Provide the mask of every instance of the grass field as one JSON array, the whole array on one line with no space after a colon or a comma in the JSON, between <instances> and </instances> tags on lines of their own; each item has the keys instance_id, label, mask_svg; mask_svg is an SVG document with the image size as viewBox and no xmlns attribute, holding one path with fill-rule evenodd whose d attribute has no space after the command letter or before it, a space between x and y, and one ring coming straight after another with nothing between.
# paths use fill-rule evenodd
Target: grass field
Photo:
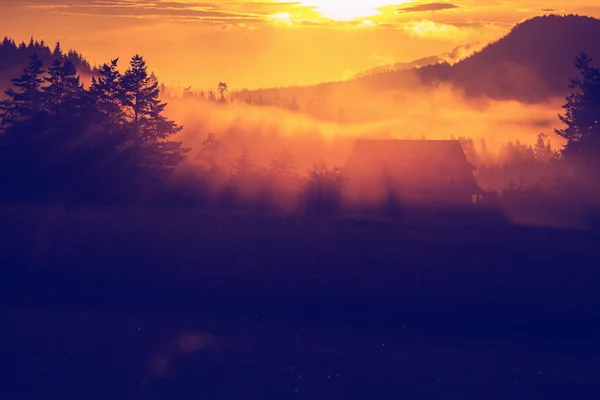
<instances>
[{"instance_id":1,"label":"grass field","mask_svg":"<svg viewBox=\"0 0 600 400\"><path fill-rule=\"evenodd\" d=\"M6 358L13 367L6 393L8 399L34 398L36 384L49 395L38 398L122 398L188 398L191 392L202 398L347 398L355 396L381 398L581 398L599 388L598 317L600 309L599 232L586 230L562 230L512 225L485 214L465 216L405 215L389 219L325 218L237 215L187 209L4 205L0 210L0 253L2 265L2 313L8 341ZM25 374L51 374L28 385ZM65 367L52 372L56 362ZM34 362L37 353L43 360Z\"/></svg>"}]
</instances>

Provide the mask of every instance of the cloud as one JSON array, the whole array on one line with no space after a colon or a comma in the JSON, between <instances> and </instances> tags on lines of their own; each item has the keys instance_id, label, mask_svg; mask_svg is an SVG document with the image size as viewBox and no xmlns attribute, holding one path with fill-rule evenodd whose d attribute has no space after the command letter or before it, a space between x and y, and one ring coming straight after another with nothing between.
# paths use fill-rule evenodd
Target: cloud
<instances>
[{"instance_id":1,"label":"cloud","mask_svg":"<svg viewBox=\"0 0 600 400\"><path fill-rule=\"evenodd\" d=\"M447 18L450 25L458 26L460 22L499 20L514 24L529 16L558 11L565 5L556 0L520 0L518 9L506 1L490 0L464 0L432 1L356 0L280 0L34 0L0 1L0 23L16 14L33 18L33 14L51 20L61 15L119 20L129 19L133 24L153 23L157 21L175 23L203 23L207 26L248 27L262 27L276 24L301 27L317 27L345 28L353 26L363 28L369 26L380 29L393 29L415 19L414 15L431 14L428 19L438 24L446 23L439 18ZM326 9L331 15L362 14L356 21L346 21L342 18L324 18ZM589 0L573 0L568 11L573 12L581 9ZM364 22L370 9L377 13L368 18L370 22ZM585 5L588 13L599 14L600 9L593 12L589 11L589 5ZM289 19L276 17L290 14ZM461 12L444 12L453 10Z\"/></svg>"},{"instance_id":2,"label":"cloud","mask_svg":"<svg viewBox=\"0 0 600 400\"><path fill-rule=\"evenodd\" d=\"M398 11L402 13L421 12L431 12L455 9L459 8L459 6L453 4L447 3L426 3L422 4L400 8Z\"/></svg>"},{"instance_id":3,"label":"cloud","mask_svg":"<svg viewBox=\"0 0 600 400\"><path fill-rule=\"evenodd\" d=\"M144 0L22 0L16 7L23 9L43 11L58 14L86 16L98 16L160 20L165 21L195 21L238 26L254 26L258 22L272 21L271 15L285 12L300 5L296 2L248 1L233 0L213 1L173 1L159 0L151 2Z\"/></svg>"},{"instance_id":4,"label":"cloud","mask_svg":"<svg viewBox=\"0 0 600 400\"><path fill-rule=\"evenodd\" d=\"M463 31L458 27L454 25L438 23L427 20L420 21L415 21L407 23L404 28L406 30L413 36L448 38L455 38L464 35Z\"/></svg>"}]
</instances>

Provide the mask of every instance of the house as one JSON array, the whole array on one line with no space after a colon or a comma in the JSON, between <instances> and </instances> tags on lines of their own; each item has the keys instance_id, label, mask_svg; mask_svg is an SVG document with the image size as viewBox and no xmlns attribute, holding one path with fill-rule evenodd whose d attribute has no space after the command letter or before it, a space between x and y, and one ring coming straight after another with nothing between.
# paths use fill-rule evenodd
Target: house
<instances>
[{"instance_id":1,"label":"house","mask_svg":"<svg viewBox=\"0 0 600 400\"><path fill-rule=\"evenodd\" d=\"M391 201L403 204L411 204L464 205L479 204L485 191L478 186L473 173L476 168L469 163L459 141L455 140L387 140L357 139L345 166L345 172L348 179L347 193L350 201L359 205L374 206Z\"/></svg>"}]
</instances>

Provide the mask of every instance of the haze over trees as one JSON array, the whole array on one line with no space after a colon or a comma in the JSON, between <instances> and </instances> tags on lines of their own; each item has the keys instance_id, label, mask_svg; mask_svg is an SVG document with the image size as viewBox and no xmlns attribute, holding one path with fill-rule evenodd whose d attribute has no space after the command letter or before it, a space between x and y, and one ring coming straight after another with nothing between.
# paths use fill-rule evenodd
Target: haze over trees
<instances>
[{"instance_id":1,"label":"haze over trees","mask_svg":"<svg viewBox=\"0 0 600 400\"><path fill-rule=\"evenodd\" d=\"M223 198L219 193L227 193L227 199L249 196L259 201L277 194L290 200L297 196L314 210L330 210L341 205L346 179L343 170L328 160L330 167L319 161L327 146L317 130L307 146L314 157L310 164L296 157L297 143L280 135L275 126L258 133L249 128L246 137L235 131L246 127L233 126L222 132L213 130L205 140L186 150L177 138L183 128L165 115L165 99L177 98L148 69L142 56L136 55L130 60L127 70L120 72L118 58L92 70L83 58L75 52L64 53L59 43L52 51L43 43L34 42L18 46L6 38L0 46L0 52L13 55L14 61L29 52L29 60L19 77L13 78L1 104L0 173L4 187L3 196L14 199L63 199L109 201L139 198L169 187L175 197L193 196ZM560 120L566 127L555 132L568 141L562 154L551 144L548 136L541 132L533 145L520 140L508 141L492 152L485 141L462 135L458 138L469 161L478 168L477 177L483 188L500 191L555 186L564 181L565 164L577 168L582 177L595 168L600 150L598 143L599 73L591 58L583 54L575 60L580 76L572 80L564 114ZM183 91L182 99L200 99L225 107L237 99L241 107L254 106L279 108L291 113L304 112L317 119L327 118L331 108L327 90L318 89L311 98L303 98L283 89L254 92L231 92L226 82L220 82L213 90L197 93L190 87ZM523 30L555 24L565 24L572 28L571 22L583 17L558 17L554 16L527 22L515 29L511 35L521 35ZM484 57L490 60L514 48L512 39L507 39L452 67ZM353 113L340 108L334 111L336 124L352 124ZM595 29L598 20L586 19L585 31ZM80 69L89 74L91 83L83 85ZM337 141L335 146L349 146L353 138ZM206 137L207 131L200 130L194 133ZM277 143L265 147L266 140ZM183 186L171 185L179 179ZM420 132L413 137L426 138ZM207 104L193 103L201 108ZM412 133L400 132L410 138ZM235 140L244 140L237 146Z\"/></svg>"}]
</instances>

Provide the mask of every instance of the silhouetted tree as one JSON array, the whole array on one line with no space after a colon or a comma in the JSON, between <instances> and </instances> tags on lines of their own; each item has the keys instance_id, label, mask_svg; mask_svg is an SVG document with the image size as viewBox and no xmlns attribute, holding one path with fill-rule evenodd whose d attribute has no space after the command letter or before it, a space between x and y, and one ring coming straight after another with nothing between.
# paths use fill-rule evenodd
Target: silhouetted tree
<instances>
[{"instance_id":1,"label":"silhouetted tree","mask_svg":"<svg viewBox=\"0 0 600 400\"><path fill-rule=\"evenodd\" d=\"M573 156L583 161L596 163L600 154L600 69L592 66L593 59L584 53L577 57L575 64L579 71L580 77L571 80L569 87L572 91L566 98L566 102L563 107L566 112L558 117L565 126L565 129L556 129L556 134L568 140L563 153L566 158Z\"/></svg>"},{"instance_id":2,"label":"silhouetted tree","mask_svg":"<svg viewBox=\"0 0 600 400\"><path fill-rule=\"evenodd\" d=\"M43 89L45 96L45 103L47 106L47 110L60 117L67 117L64 113L72 114L78 108L83 106L85 91L81 82L75 65L67 59L62 67L59 61L55 61L48 70L48 76L44 76L44 80L47 84Z\"/></svg>"},{"instance_id":3,"label":"silhouetted tree","mask_svg":"<svg viewBox=\"0 0 600 400\"><path fill-rule=\"evenodd\" d=\"M312 166L303 181L304 193L308 208L310 212L323 213L329 213L337 211L340 209L343 197L343 193L347 182L341 167L335 166L329 169L323 161L322 161Z\"/></svg>"},{"instance_id":4,"label":"silhouetted tree","mask_svg":"<svg viewBox=\"0 0 600 400\"><path fill-rule=\"evenodd\" d=\"M241 155L236 158L233 164L233 172L234 176L244 176L251 172L255 167L251 159L245 150Z\"/></svg>"},{"instance_id":5,"label":"silhouetted tree","mask_svg":"<svg viewBox=\"0 0 600 400\"><path fill-rule=\"evenodd\" d=\"M62 50L60 42L57 42L53 51L52 54L57 59L63 56L63 50Z\"/></svg>"},{"instance_id":6,"label":"silhouetted tree","mask_svg":"<svg viewBox=\"0 0 600 400\"><path fill-rule=\"evenodd\" d=\"M59 60L55 60L52 64L47 70L48 76L44 77L44 81L49 84L43 89L46 94L46 101L48 109L52 110L58 113L59 107L63 97L63 88L61 82L61 63Z\"/></svg>"},{"instance_id":7,"label":"silhouetted tree","mask_svg":"<svg viewBox=\"0 0 600 400\"><path fill-rule=\"evenodd\" d=\"M15 87L8 90L9 98L6 102L13 113L8 123L5 123L0 154L0 173L6 195L33 197L40 199L52 192L66 191L68 186L75 186L85 167L81 160L89 161L80 140L85 131L85 117L80 112L83 108L80 102L83 89L80 85L76 70L72 64L65 69L59 62L55 63L49 71L49 76L43 77L43 65L41 59L33 55L31 63L24 71L21 78L13 80ZM62 108L69 111L63 116L59 113Z\"/></svg>"},{"instance_id":8,"label":"silhouetted tree","mask_svg":"<svg viewBox=\"0 0 600 400\"><path fill-rule=\"evenodd\" d=\"M136 55L130 60L130 66L121 79L121 86L123 90L123 98L122 103L126 110L131 134L139 165L144 168L165 171L172 169L184 159L187 150L182 148L180 142L169 142L165 140L180 132L183 128L162 114L166 106L159 98L160 93L158 80L154 74L148 74L147 67L143 57Z\"/></svg>"},{"instance_id":9,"label":"silhouetted tree","mask_svg":"<svg viewBox=\"0 0 600 400\"><path fill-rule=\"evenodd\" d=\"M202 162L208 169L214 172L223 170L224 156L224 148L222 143L218 141L216 137L213 133L209 133L206 140L203 141L201 147L200 152L198 156L198 160Z\"/></svg>"},{"instance_id":10,"label":"silhouetted tree","mask_svg":"<svg viewBox=\"0 0 600 400\"><path fill-rule=\"evenodd\" d=\"M155 77L146 75L142 57L134 57L125 82L116 69L117 60L100 68L89 91L82 86L75 62L68 59L54 61L44 76L42 59L34 54L20 77L13 80L13 87L6 92L6 98L0 105L2 124L0 139L0 180L3 184L3 195L39 199L56 195L99 200L113 195L138 192L142 183L148 188L183 159L187 150L181 148L181 143L167 140L182 129L162 115L165 105L159 99L158 83ZM34 49L42 45L33 42Z\"/></svg>"},{"instance_id":11,"label":"silhouetted tree","mask_svg":"<svg viewBox=\"0 0 600 400\"><path fill-rule=\"evenodd\" d=\"M30 62L19 78L12 79L14 88L8 89L5 93L8 98L0 103L0 111L2 119L2 126L14 123L20 120L29 119L41 112L43 108L44 94L43 96L42 85L44 81L43 75L45 71L43 68L43 61L35 54L30 57Z\"/></svg>"},{"instance_id":12,"label":"silhouetted tree","mask_svg":"<svg viewBox=\"0 0 600 400\"><path fill-rule=\"evenodd\" d=\"M125 121L125 114L123 108L123 103L125 94L121 84L121 75L117 68L119 59L117 58L108 63L101 66L98 72L98 77L93 77L90 91L95 102L95 106L101 117L102 123L107 128L107 133L111 133Z\"/></svg>"},{"instance_id":13,"label":"silhouetted tree","mask_svg":"<svg viewBox=\"0 0 600 400\"><path fill-rule=\"evenodd\" d=\"M549 161L554 155L551 145L547 135L543 133L539 133L537 138L536 143L534 147L534 153L537 160L544 161Z\"/></svg>"},{"instance_id":14,"label":"silhouetted tree","mask_svg":"<svg viewBox=\"0 0 600 400\"><path fill-rule=\"evenodd\" d=\"M226 83L222 82L220 82L218 86L219 100L221 102L226 102L225 94L228 90L228 87Z\"/></svg>"},{"instance_id":15,"label":"silhouetted tree","mask_svg":"<svg viewBox=\"0 0 600 400\"><path fill-rule=\"evenodd\" d=\"M295 175L297 170L296 163L294 158L287 148L283 148L280 152L274 155L270 162L269 168L271 173L282 176L286 177Z\"/></svg>"}]
</instances>

